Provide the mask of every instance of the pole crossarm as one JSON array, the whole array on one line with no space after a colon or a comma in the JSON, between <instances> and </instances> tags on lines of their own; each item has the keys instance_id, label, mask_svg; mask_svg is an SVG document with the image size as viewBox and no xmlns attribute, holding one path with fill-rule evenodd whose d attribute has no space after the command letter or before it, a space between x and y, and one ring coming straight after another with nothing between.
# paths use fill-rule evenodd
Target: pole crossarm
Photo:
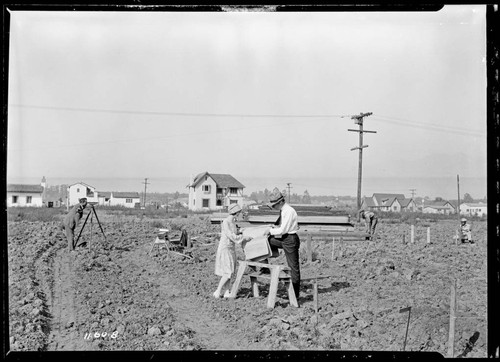
<instances>
[{"instance_id":1,"label":"pole crossarm","mask_svg":"<svg viewBox=\"0 0 500 362\"><path fill-rule=\"evenodd\" d=\"M360 147L357 147L351 148L351 151L359 149L366 148L368 147L368 145L364 145Z\"/></svg>"},{"instance_id":2,"label":"pole crossarm","mask_svg":"<svg viewBox=\"0 0 500 362\"><path fill-rule=\"evenodd\" d=\"M348 131L356 132L365 133L377 133L376 131L362 130L348 129Z\"/></svg>"}]
</instances>

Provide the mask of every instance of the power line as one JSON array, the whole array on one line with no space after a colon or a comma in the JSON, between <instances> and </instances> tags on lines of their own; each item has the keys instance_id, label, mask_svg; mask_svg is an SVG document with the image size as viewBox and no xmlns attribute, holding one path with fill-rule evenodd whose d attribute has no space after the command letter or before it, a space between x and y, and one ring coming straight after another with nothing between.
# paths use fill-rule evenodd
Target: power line
<instances>
[{"instance_id":1,"label":"power line","mask_svg":"<svg viewBox=\"0 0 500 362\"><path fill-rule=\"evenodd\" d=\"M347 116L343 115L334 115L330 114L324 115L304 115L290 114L286 115L270 114L237 114L215 113L202 113L180 112L147 111L129 111L125 110L103 109L82 108L72 107L64 107L46 106L34 105L8 104L11 106L21 108L31 108L49 110L53 110L77 112L107 113L120 114L135 114L167 116L176 116L199 117L229 117L252 118L329 118L334 117L343 118Z\"/></svg>"}]
</instances>

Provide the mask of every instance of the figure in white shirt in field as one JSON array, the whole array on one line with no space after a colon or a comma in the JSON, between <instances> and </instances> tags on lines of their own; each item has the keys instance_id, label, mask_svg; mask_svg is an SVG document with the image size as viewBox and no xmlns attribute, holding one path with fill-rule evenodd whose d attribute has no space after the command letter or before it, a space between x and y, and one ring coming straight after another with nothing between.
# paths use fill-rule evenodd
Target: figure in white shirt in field
<instances>
[{"instance_id":1,"label":"figure in white shirt in field","mask_svg":"<svg viewBox=\"0 0 500 362\"><path fill-rule=\"evenodd\" d=\"M245 237L242 235L243 229L238 230L236 223L237 219L241 213L242 209L238 204L233 204L228 208L229 216L221 223L221 239L220 239L216 255L215 266L215 274L221 277L219 284L216 291L213 294L215 298L219 298L222 296L227 299L230 295L230 281L236 270L236 257L235 244L244 244L252 239L251 237Z\"/></svg>"},{"instance_id":2,"label":"figure in white shirt in field","mask_svg":"<svg viewBox=\"0 0 500 362\"><path fill-rule=\"evenodd\" d=\"M365 239L368 240L372 240L373 236L375 233L375 231L378 220L374 212L361 209L359 212L360 218L364 220L365 226L365 232L370 235Z\"/></svg>"},{"instance_id":3,"label":"figure in white shirt in field","mask_svg":"<svg viewBox=\"0 0 500 362\"><path fill-rule=\"evenodd\" d=\"M265 235L268 235L269 244L273 254L278 255L278 248L283 248L287 262L291 270L291 280L296 297L298 300L300 288L300 263L299 256L300 240L297 231L299 230L297 213L294 208L285 202L285 198L282 192L278 188L274 188L269 198L268 206L273 209L280 211L280 216L274 225L265 231Z\"/></svg>"},{"instance_id":4,"label":"figure in white shirt in field","mask_svg":"<svg viewBox=\"0 0 500 362\"><path fill-rule=\"evenodd\" d=\"M468 225L467 220L466 218L462 218L461 221L460 232L461 238L461 242L463 243L470 242L468 243L473 243L471 233L471 228L469 224Z\"/></svg>"}]
</instances>

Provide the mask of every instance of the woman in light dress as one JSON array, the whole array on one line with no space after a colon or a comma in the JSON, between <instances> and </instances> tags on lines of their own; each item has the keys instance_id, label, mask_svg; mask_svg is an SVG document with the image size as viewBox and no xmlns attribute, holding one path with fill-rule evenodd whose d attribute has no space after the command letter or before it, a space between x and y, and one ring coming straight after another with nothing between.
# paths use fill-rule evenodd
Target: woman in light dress
<instances>
[{"instance_id":1,"label":"woman in light dress","mask_svg":"<svg viewBox=\"0 0 500 362\"><path fill-rule=\"evenodd\" d=\"M241 213L242 209L238 204L232 204L229 208L229 216L223 220L221 227L221 239L220 239L216 255L215 266L215 274L221 277L217 290L213 294L215 298L219 298L222 296L227 299L230 295L230 280L236 269L236 257L235 244L241 244L244 248L245 243L251 240L251 237L244 237L242 234L242 230L238 231L236 224L237 219Z\"/></svg>"}]
</instances>

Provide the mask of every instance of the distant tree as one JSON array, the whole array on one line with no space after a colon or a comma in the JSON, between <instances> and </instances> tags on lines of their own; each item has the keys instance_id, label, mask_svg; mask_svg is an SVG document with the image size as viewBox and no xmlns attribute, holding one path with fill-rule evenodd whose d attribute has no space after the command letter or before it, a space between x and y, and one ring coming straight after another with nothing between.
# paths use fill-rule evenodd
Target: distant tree
<instances>
[{"instance_id":1,"label":"distant tree","mask_svg":"<svg viewBox=\"0 0 500 362\"><path fill-rule=\"evenodd\" d=\"M177 190L174 194L173 198L175 199L173 200L177 200L179 198L180 194Z\"/></svg>"},{"instance_id":2,"label":"distant tree","mask_svg":"<svg viewBox=\"0 0 500 362\"><path fill-rule=\"evenodd\" d=\"M306 189L304 192L304 195L302 197L302 203L305 204L311 204L311 197Z\"/></svg>"},{"instance_id":3,"label":"distant tree","mask_svg":"<svg viewBox=\"0 0 500 362\"><path fill-rule=\"evenodd\" d=\"M462 201L465 203L470 203L474 202L474 200L469 193L465 193Z\"/></svg>"},{"instance_id":4,"label":"distant tree","mask_svg":"<svg viewBox=\"0 0 500 362\"><path fill-rule=\"evenodd\" d=\"M442 197L436 197L434 201L444 201Z\"/></svg>"},{"instance_id":5,"label":"distant tree","mask_svg":"<svg viewBox=\"0 0 500 362\"><path fill-rule=\"evenodd\" d=\"M259 201L258 194L255 192L253 192L251 193L249 198L254 201L257 202Z\"/></svg>"}]
</instances>

